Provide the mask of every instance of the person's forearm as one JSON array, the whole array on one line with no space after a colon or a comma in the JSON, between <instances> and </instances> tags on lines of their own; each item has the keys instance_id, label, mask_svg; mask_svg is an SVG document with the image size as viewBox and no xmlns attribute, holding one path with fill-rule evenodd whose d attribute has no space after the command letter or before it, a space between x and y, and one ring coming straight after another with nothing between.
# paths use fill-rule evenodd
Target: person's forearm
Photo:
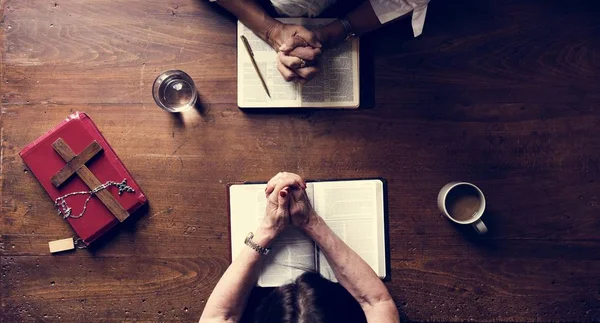
<instances>
[{"instance_id":1,"label":"person's forearm","mask_svg":"<svg viewBox=\"0 0 600 323\"><path fill-rule=\"evenodd\" d=\"M380 279L367 263L329 228L323 219L317 216L316 221L306 226L304 230L307 235L316 242L322 252L323 252L335 275L340 284L358 301L366 312L369 308L377 305L383 302L394 303L387 289Z\"/></svg>"},{"instance_id":2,"label":"person's forearm","mask_svg":"<svg viewBox=\"0 0 600 323\"><path fill-rule=\"evenodd\" d=\"M347 15L346 18L352 27L354 31L357 35L362 35L369 32L379 28L382 26L369 0L367 0L362 2L359 6Z\"/></svg>"},{"instance_id":3,"label":"person's forearm","mask_svg":"<svg viewBox=\"0 0 600 323\"><path fill-rule=\"evenodd\" d=\"M269 36L274 29L280 23L267 14L265 10L254 0L218 0L217 3L237 17L244 25L252 30L255 34L268 43L273 45L273 39Z\"/></svg>"},{"instance_id":4,"label":"person's forearm","mask_svg":"<svg viewBox=\"0 0 600 323\"><path fill-rule=\"evenodd\" d=\"M346 18L352 27L353 32L360 36L368 32L376 29L382 26L373 9L369 1L367 0L362 2L359 6L347 15ZM335 45L344 41L347 36L347 32L340 20L336 20L320 28L321 38L327 47L335 46Z\"/></svg>"},{"instance_id":5,"label":"person's forearm","mask_svg":"<svg viewBox=\"0 0 600 323\"><path fill-rule=\"evenodd\" d=\"M211 322L215 320L226 322L238 322L242 317L247 300L252 289L255 285L258 278L261 260L265 257L249 247L245 247L240 254L231 264L221 278L210 296L200 319L200 323L205 322ZM258 244L262 246L268 246L275 237L268 232L259 229L255 233L253 240Z\"/></svg>"},{"instance_id":6,"label":"person's forearm","mask_svg":"<svg viewBox=\"0 0 600 323\"><path fill-rule=\"evenodd\" d=\"M377 29L383 26L376 14L369 0L365 0L345 17L351 25L353 32L360 36ZM323 31L325 38L324 42L330 46L332 46L345 40L347 33L343 25L340 20L336 20L320 29Z\"/></svg>"}]
</instances>

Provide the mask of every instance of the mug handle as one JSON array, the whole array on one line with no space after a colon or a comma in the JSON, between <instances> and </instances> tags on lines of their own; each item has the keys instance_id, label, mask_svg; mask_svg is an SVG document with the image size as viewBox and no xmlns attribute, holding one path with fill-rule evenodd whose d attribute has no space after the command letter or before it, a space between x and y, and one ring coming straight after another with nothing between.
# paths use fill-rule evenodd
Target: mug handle
<instances>
[{"instance_id":1,"label":"mug handle","mask_svg":"<svg viewBox=\"0 0 600 323\"><path fill-rule=\"evenodd\" d=\"M481 235L487 233L488 231L488 230L485 224L480 220L478 220L478 221L472 224L473 228L477 231L477 233Z\"/></svg>"}]
</instances>

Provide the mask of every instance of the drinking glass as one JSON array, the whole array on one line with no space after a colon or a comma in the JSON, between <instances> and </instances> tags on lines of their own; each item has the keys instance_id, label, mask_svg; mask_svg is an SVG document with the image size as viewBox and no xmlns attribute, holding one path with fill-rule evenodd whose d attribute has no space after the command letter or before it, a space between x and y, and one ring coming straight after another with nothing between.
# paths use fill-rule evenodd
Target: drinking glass
<instances>
[{"instance_id":1,"label":"drinking glass","mask_svg":"<svg viewBox=\"0 0 600 323\"><path fill-rule=\"evenodd\" d=\"M194 82L188 74L180 70L168 70L159 75L154 82L153 87L153 97L157 105L164 110L174 113L181 112L191 109L196 103L198 95Z\"/></svg>"}]
</instances>

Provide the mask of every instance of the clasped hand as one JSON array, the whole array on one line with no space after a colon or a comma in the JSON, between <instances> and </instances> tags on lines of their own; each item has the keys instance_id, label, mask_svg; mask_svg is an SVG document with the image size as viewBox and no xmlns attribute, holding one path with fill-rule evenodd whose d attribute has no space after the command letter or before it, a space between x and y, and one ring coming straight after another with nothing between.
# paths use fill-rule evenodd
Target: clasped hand
<instances>
[{"instance_id":1,"label":"clasped hand","mask_svg":"<svg viewBox=\"0 0 600 323\"><path fill-rule=\"evenodd\" d=\"M278 70L286 81L304 84L314 78L319 72L318 60L322 53L323 48L323 35L318 31L311 31L300 25L288 24L280 23L272 28L266 39L272 47L278 51L277 60L277 66Z\"/></svg>"},{"instance_id":2,"label":"clasped hand","mask_svg":"<svg viewBox=\"0 0 600 323\"><path fill-rule=\"evenodd\" d=\"M305 180L296 174L284 172L281 172L274 176L267 184L265 191L267 202L266 214L261 225L263 229L275 237L285 229L290 224L302 229L306 228L317 221L317 216L313 209L307 196L305 190L307 186Z\"/></svg>"}]
</instances>

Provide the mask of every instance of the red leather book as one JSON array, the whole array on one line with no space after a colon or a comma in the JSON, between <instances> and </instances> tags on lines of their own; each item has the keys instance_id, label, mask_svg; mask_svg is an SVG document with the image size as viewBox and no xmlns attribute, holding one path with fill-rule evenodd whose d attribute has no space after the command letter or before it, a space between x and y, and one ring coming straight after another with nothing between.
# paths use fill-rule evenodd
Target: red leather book
<instances>
[{"instance_id":1,"label":"red leather book","mask_svg":"<svg viewBox=\"0 0 600 323\"><path fill-rule=\"evenodd\" d=\"M112 186L106 189L130 215L148 201L140 188L91 119L85 113L74 113L57 126L30 144L21 151L20 155L31 171L53 200L72 192L90 191L90 189L77 174L73 175L57 188L52 184L51 179L57 173L67 164L52 146L61 137L75 154L79 154L95 140L103 149L85 164L100 182L104 183L108 181L121 182L126 179L127 185L133 188L136 192L123 192L120 196L118 187ZM80 218L69 217L65 219L86 245L90 244L120 222L95 195L90 198L85 212ZM72 215L77 216L82 212L84 204L89 195L83 194L66 198L67 205L72 208Z\"/></svg>"}]
</instances>

